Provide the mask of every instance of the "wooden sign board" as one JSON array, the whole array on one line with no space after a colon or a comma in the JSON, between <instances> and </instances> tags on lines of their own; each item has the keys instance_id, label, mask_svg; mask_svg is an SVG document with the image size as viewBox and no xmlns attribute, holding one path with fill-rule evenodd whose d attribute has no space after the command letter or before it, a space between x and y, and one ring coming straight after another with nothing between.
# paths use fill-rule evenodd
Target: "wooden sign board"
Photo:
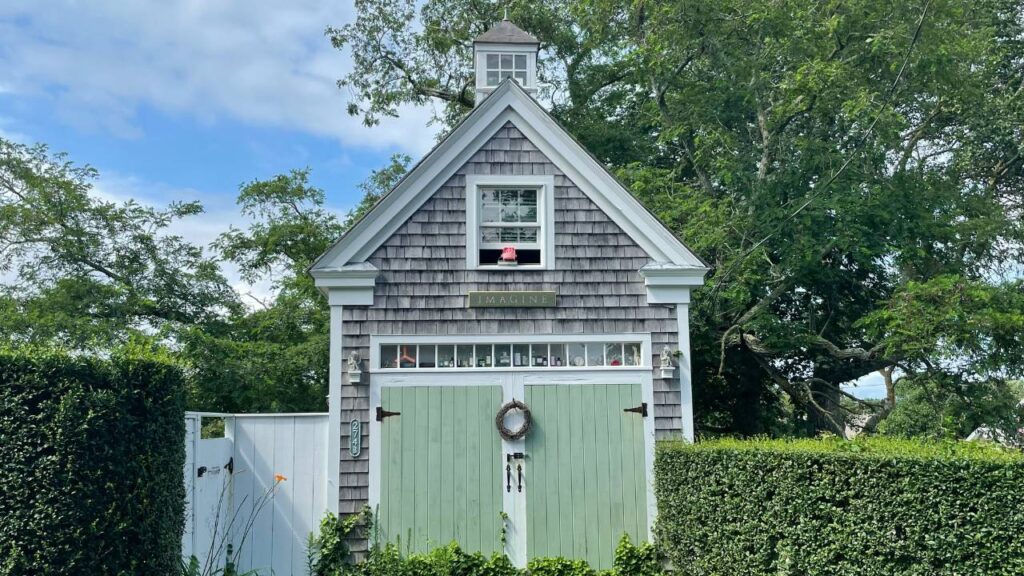
<instances>
[{"instance_id":1,"label":"wooden sign board","mask_svg":"<svg viewBox=\"0 0 1024 576\"><path fill-rule=\"evenodd\" d=\"M468 308L520 308L543 307L555 307L557 296L555 291L469 291L468 296Z\"/></svg>"}]
</instances>

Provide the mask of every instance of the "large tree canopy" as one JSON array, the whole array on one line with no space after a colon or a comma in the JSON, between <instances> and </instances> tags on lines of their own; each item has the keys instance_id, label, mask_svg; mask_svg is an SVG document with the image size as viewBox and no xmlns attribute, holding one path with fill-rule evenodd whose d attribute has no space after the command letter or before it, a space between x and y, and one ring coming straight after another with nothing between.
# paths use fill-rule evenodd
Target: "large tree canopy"
<instances>
[{"instance_id":1,"label":"large tree canopy","mask_svg":"<svg viewBox=\"0 0 1024 576\"><path fill-rule=\"evenodd\" d=\"M106 347L124 342L134 334L143 335L177 327L211 323L239 308L235 294L222 275L218 263L205 255L202 248L167 230L172 223L203 210L198 203L175 203L161 210L129 202L117 203L103 200L92 191L95 169L73 164L63 155L50 153L44 145L27 146L0 139L0 272L12 279L0 287L0 332L16 342L56 342L73 348Z\"/></svg>"},{"instance_id":2,"label":"large tree canopy","mask_svg":"<svg viewBox=\"0 0 1024 576\"><path fill-rule=\"evenodd\" d=\"M145 345L165 349L186 369L191 385L190 408L217 411L306 411L326 408L327 307L305 270L339 235L403 174L409 159L399 155L360 186L365 199L346 217L327 209L324 191L309 185L307 169L241 185L238 201L241 213L251 223L244 229L232 228L210 246L200 246L168 230L171 225L203 211L199 203L173 204L162 210L130 201L119 203L104 200L93 188L96 170L71 163L64 155L51 153L43 146L28 147L0 139L0 271L5 277L0 286L0 345L20 344L55 345L80 352L104 354L121 345ZM269 301L244 302L221 274L220 263L232 262L249 282L271 281L275 290Z\"/></svg>"},{"instance_id":3,"label":"large tree canopy","mask_svg":"<svg viewBox=\"0 0 1024 576\"><path fill-rule=\"evenodd\" d=\"M409 103L441 102L438 120L449 125L472 107L471 40L509 10L509 18L543 41L541 77L551 111L580 141L616 170L638 196L713 267L706 286L694 299L693 343L699 426L705 431L756 433L786 426L838 430L841 426L839 385L883 369L954 396L967 396L970 387L1018 376L1024 368L1024 292L1019 281L1024 235L1024 24L1019 2L1008 0L916 0L907 2L774 0L560 1L356 0L357 20L327 31L334 45L350 54L356 67L338 83L352 95L349 110L371 124Z\"/></svg>"}]
</instances>

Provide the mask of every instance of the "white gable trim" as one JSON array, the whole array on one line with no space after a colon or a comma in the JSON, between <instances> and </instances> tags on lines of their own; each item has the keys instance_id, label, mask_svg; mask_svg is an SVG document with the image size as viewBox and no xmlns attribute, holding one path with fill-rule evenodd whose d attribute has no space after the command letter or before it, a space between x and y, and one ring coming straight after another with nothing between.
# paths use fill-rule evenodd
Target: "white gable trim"
<instances>
[{"instance_id":1,"label":"white gable trim","mask_svg":"<svg viewBox=\"0 0 1024 576\"><path fill-rule=\"evenodd\" d=\"M511 122L603 211L655 261L704 272L707 267L568 134L525 92L514 81L505 81L359 222L313 264L311 271L315 277L318 270L341 267L351 263L363 262L375 251L507 122Z\"/></svg>"}]
</instances>

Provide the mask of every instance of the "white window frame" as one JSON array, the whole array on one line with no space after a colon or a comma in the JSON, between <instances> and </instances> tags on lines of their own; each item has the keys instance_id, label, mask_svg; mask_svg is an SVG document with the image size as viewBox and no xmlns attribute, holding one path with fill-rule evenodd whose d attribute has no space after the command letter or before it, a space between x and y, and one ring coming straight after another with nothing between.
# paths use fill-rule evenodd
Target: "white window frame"
<instances>
[{"instance_id":1,"label":"white window frame","mask_svg":"<svg viewBox=\"0 0 1024 576\"><path fill-rule=\"evenodd\" d=\"M478 47L475 52L476 56L476 87L478 91L491 92L496 86L487 86L486 79L487 66L486 62L488 54L507 55L526 55L526 82L523 88L532 91L536 85L536 67L537 49L536 45L520 44L487 44L486 48Z\"/></svg>"},{"instance_id":2,"label":"white window frame","mask_svg":"<svg viewBox=\"0 0 1024 576\"><path fill-rule=\"evenodd\" d=\"M554 175L467 175L466 180L466 260L467 270L495 270L506 271L551 269L554 262ZM480 188L503 188L533 188L538 190L537 209L539 228L537 245L540 252L540 264L526 264L514 266L503 266L496 264L483 264L479 263L481 211Z\"/></svg>"},{"instance_id":3,"label":"white window frame","mask_svg":"<svg viewBox=\"0 0 1024 576\"><path fill-rule=\"evenodd\" d=\"M372 373L395 373L399 374L422 373L540 371L651 371L652 346L649 332L628 334L573 334L485 335L391 335L371 336L370 363ZM499 345L533 344L636 344L640 345L639 364L625 364L613 366L607 364L578 366L567 363L560 366L542 365L469 367L397 368L383 368L380 347L392 345L417 347L417 363L420 357L418 348L422 346L449 345Z\"/></svg>"},{"instance_id":4,"label":"white window frame","mask_svg":"<svg viewBox=\"0 0 1024 576\"><path fill-rule=\"evenodd\" d=\"M524 88L529 80L529 71L528 54L508 52L503 53L491 52L484 55L484 82L485 86L493 88L500 84L506 77L510 77L519 82ZM503 67L501 62L504 57L508 57L512 59L511 67L507 68ZM488 75L492 72L497 73L498 77L497 82L490 84L488 80ZM492 56L497 60L497 67L493 68L489 66L489 62ZM515 65L517 59L521 60L523 64L521 68ZM516 78L516 74L521 72L522 79ZM503 73L510 75L503 77Z\"/></svg>"}]
</instances>

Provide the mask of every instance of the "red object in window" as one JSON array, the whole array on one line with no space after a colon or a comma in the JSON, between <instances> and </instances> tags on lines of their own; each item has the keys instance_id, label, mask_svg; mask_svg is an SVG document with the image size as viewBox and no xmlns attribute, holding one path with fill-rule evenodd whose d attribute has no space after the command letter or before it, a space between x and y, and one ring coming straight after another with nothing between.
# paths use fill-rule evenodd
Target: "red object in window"
<instances>
[{"instance_id":1,"label":"red object in window","mask_svg":"<svg viewBox=\"0 0 1024 576\"><path fill-rule=\"evenodd\" d=\"M516 251L514 247L509 246L502 249L502 252L500 258L502 261L509 262L513 262L517 261Z\"/></svg>"}]
</instances>

